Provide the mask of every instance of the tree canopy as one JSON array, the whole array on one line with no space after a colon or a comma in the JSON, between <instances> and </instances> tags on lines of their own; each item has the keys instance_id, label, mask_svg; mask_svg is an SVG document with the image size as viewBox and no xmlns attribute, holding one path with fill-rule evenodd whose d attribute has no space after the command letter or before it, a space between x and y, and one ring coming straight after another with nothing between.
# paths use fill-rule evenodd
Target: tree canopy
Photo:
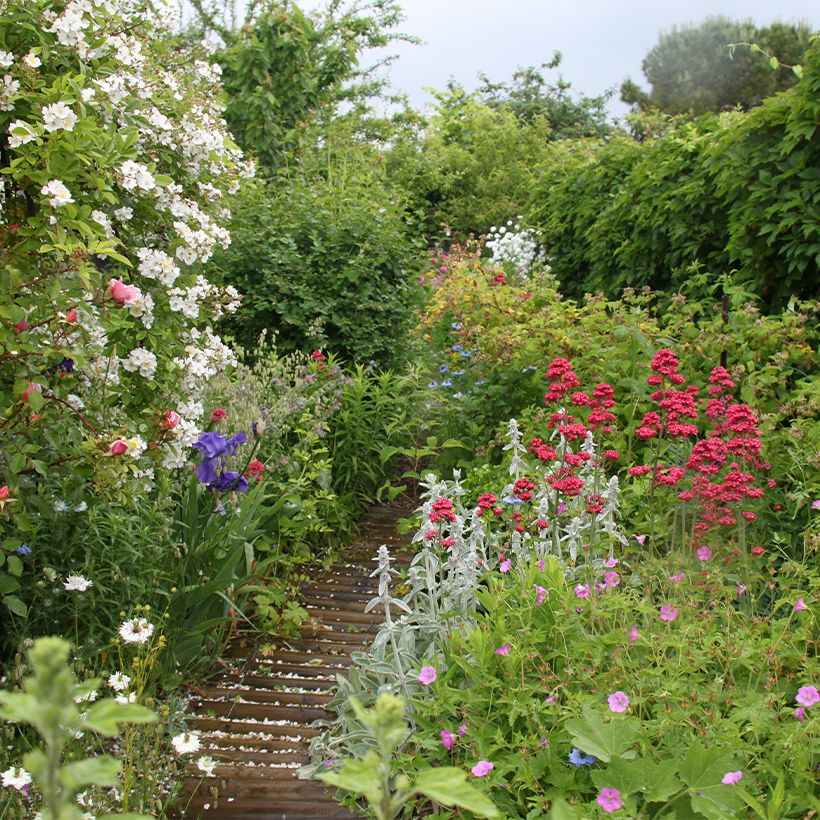
<instances>
[{"instance_id":1,"label":"tree canopy","mask_svg":"<svg viewBox=\"0 0 820 820\"><path fill-rule=\"evenodd\" d=\"M642 70L651 87L648 93L629 78L621 85L621 100L644 110L655 108L673 114L718 112L740 106L745 109L756 106L766 97L790 87L797 81L797 74L789 68L798 64L810 43L812 29L805 23L775 23L766 27L758 27L752 20L738 21L722 16L713 16L696 25L677 26L664 33L642 62ZM745 47L730 48L739 43Z\"/></svg>"}]
</instances>

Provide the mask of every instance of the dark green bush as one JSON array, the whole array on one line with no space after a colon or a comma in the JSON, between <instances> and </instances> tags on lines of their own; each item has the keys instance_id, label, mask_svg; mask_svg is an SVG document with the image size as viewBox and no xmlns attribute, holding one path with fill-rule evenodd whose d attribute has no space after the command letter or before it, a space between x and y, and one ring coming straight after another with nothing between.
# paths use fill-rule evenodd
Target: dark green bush
<instances>
[{"instance_id":1,"label":"dark green bush","mask_svg":"<svg viewBox=\"0 0 820 820\"><path fill-rule=\"evenodd\" d=\"M794 294L808 298L816 294L820 253L820 142L816 138L820 93L820 39L815 39L805 57L802 80L789 91L770 98L752 112L709 115L676 127L659 138L640 143L625 139L561 143L551 147L532 191L530 220L540 228L555 272L565 293L576 297L599 289L613 296L625 287L649 285L658 290L677 284L695 261L718 273L737 270L749 290L763 297L769 308L780 308Z\"/></svg>"},{"instance_id":2,"label":"dark green bush","mask_svg":"<svg viewBox=\"0 0 820 820\"><path fill-rule=\"evenodd\" d=\"M401 198L382 181L377 170L368 162L332 160L323 168L310 164L244 194L231 225L233 245L212 262L224 282L235 285L243 295L242 307L229 323L229 331L245 347L251 350L262 329L276 330L279 350L287 351L322 348L356 361L376 360L382 364L395 362L402 348L400 340L410 318L414 290L411 283L419 252L404 220Z\"/></svg>"}]
</instances>

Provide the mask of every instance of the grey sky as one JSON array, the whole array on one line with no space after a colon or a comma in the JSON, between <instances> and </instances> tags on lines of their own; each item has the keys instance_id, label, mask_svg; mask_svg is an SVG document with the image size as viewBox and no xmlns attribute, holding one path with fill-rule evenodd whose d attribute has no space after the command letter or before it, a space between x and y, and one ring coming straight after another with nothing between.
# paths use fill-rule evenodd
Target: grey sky
<instances>
[{"instance_id":1,"label":"grey sky","mask_svg":"<svg viewBox=\"0 0 820 820\"><path fill-rule=\"evenodd\" d=\"M820 4L815 0L711 0L689 0L686 4L644 0L630 0L618 3L596 0L402 0L407 17L401 29L424 40L423 46L398 45L394 50L400 55L390 72L394 87L407 93L417 107L430 99L423 87L443 88L450 76L469 88L475 88L477 72L483 71L494 81L508 80L517 66L537 65L550 59L556 49L564 54L560 72L576 90L592 95L618 85L627 75L645 84L640 68L641 59L657 41L659 32L675 24L700 21L708 15L722 14L738 19L752 18L758 24L804 20L815 28L820 28ZM622 103L614 101L610 108L616 113L626 110ZM317 0L302 7L318 6Z\"/></svg>"}]
</instances>

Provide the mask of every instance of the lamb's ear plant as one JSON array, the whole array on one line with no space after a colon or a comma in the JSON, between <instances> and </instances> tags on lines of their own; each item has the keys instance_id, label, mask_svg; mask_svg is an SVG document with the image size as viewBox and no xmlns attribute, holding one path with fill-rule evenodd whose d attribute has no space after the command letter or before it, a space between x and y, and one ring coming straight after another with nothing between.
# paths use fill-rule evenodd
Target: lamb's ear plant
<instances>
[{"instance_id":1,"label":"lamb's ear plant","mask_svg":"<svg viewBox=\"0 0 820 820\"><path fill-rule=\"evenodd\" d=\"M355 697L350 697L350 703L357 717L371 736L376 745L361 759L348 759L340 761L341 769L319 775L319 780L366 798L372 816L380 820L393 820L405 806L423 796L444 806L464 808L479 817L493 818L501 816L494 805L481 791L466 781L466 772L456 767L426 767L418 770L412 783L404 774L393 775L393 755L403 742L408 729L404 714L404 700L383 692L377 699L373 708L366 711Z\"/></svg>"},{"instance_id":2,"label":"lamb's ear plant","mask_svg":"<svg viewBox=\"0 0 820 820\"><path fill-rule=\"evenodd\" d=\"M148 708L135 704L120 704L112 699L103 699L85 709L85 701L99 688L100 680L95 679L78 683L68 662L71 645L56 636L37 639L28 654L33 674L23 681L23 692L0 692L0 717L7 721L31 724L42 737L42 748L36 748L25 755L23 763L43 796L42 820L81 820L82 813L75 801L76 792L87 785L114 787L119 785L120 761L108 754L62 764L63 754L68 743L81 732L94 732L105 737L118 736L121 723L148 723L156 720L156 715ZM110 815L135 820L146 816L137 814Z\"/></svg>"}]
</instances>

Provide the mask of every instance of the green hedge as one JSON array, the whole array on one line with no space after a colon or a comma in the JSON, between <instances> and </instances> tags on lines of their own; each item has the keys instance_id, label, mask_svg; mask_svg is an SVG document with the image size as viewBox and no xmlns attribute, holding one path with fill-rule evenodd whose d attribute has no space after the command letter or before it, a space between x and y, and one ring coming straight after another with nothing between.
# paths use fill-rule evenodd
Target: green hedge
<instances>
[{"instance_id":1,"label":"green hedge","mask_svg":"<svg viewBox=\"0 0 820 820\"><path fill-rule=\"evenodd\" d=\"M815 296L820 255L820 145L815 133L820 119L820 39L815 38L805 57L802 80L789 91L770 98L752 112L708 115L676 128L662 137L640 143L623 137L607 141L564 142L553 145L538 172L531 199L530 219L541 231L563 290L574 297L597 289L613 295L626 287L649 285L657 289L672 287L695 261L714 271L738 270L743 284L777 308L793 295Z\"/></svg>"}]
</instances>

